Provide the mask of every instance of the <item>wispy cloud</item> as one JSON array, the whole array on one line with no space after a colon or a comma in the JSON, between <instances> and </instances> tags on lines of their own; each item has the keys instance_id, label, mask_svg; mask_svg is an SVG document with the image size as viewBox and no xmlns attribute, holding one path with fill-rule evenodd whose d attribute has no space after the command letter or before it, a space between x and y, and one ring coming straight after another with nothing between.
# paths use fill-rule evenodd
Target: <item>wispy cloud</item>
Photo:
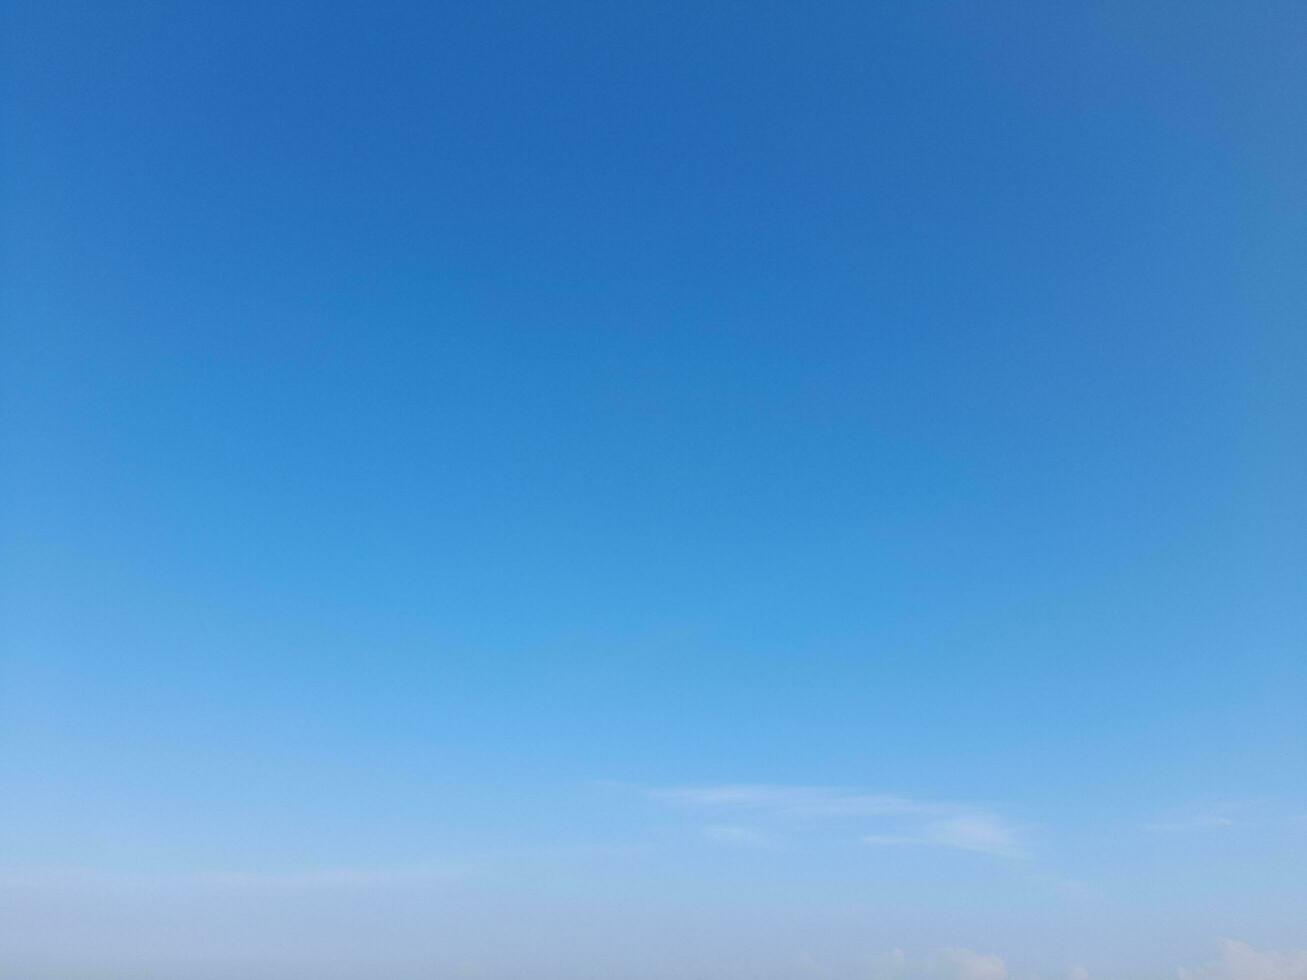
<instances>
[{"instance_id":1,"label":"wispy cloud","mask_svg":"<svg viewBox=\"0 0 1307 980\"><path fill-rule=\"evenodd\" d=\"M1243 942L1228 939L1222 941L1220 961L1195 970L1179 969L1180 980L1307 980L1307 950L1285 951L1270 951L1257 949Z\"/></svg>"},{"instance_id":2,"label":"wispy cloud","mask_svg":"<svg viewBox=\"0 0 1307 980\"><path fill-rule=\"evenodd\" d=\"M1009 973L1004 960L998 956L963 948L947 948L922 956L910 956L897 949L887 955L879 957L871 964L869 975L873 980L1007 980Z\"/></svg>"},{"instance_id":3,"label":"wispy cloud","mask_svg":"<svg viewBox=\"0 0 1307 980\"><path fill-rule=\"evenodd\" d=\"M663 802L705 807L717 807L764 811L795 816L822 817L849 817L947 813L954 809L953 805L917 800L892 794L878 794L827 787L771 785L765 784L723 784L723 785L656 788L647 791L650 797Z\"/></svg>"},{"instance_id":4,"label":"wispy cloud","mask_svg":"<svg viewBox=\"0 0 1307 980\"><path fill-rule=\"evenodd\" d=\"M792 817L893 817L897 815L944 815L958 810L958 806L886 793L870 793L832 787L791 787L783 785L728 783L703 787L673 787L649 789L650 798L671 804L760 811Z\"/></svg>"},{"instance_id":5,"label":"wispy cloud","mask_svg":"<svg viewBox=\"0 0 1307 980\"><path fill-rule=\"evenodd\" d=\"M759 784L720 784L716 785L651 788L644 792L653 800L698 811L746 813L754 820L855 821L872 824L859 836L863 843L880 846L927 845L1013 858L1027 856L1017 827L990 810L981 806L830 787Z\"/></svg>"},{"instance_id":6,"label":"wispy cloud","mask_svg":"<svg viewBox=\"0 0 1307 980\"><path fill-rule=\"evenodd\" d=\"M1220 944L1220 955L1216 961L1197 968L1178 967L1175 974L1179 980L1307 980L1307 950L1276 951L1258 949L1244 942L1224 938ZM1090 973L1082 967L1076 966L1069 972L1067 980L1090 980Z\"/></svg>"},{"instance_id":7,"label":"wispy cloud","mask_svg":"<svg viewBox=\"0 0 1307 980\"><path fill-rule=\"evenodd\" d=\"M1009 975L1003 959L991 954L983 954L967 949L956 948L942 951L936 958L936 964L941 975L960 980L1005 980Z\"/></svg>"},{"instance_id":8,"label":"wispy cloud","mask_svg":"<svg viewBox=\"0 0 1307 980\"><path fill-rule=\"evenodd\" d=\"M916 833L899 835L869 834L862 838L864 843L876 846L920 845L945 847L1012 858L1027 857L1026 849L1021 843L1015 828L997 816L986 813L969 813L953 817L926 822Z\"/></svg>"},{"instance_id":9,"label":"wispy cloud","mask_svg":"<svg viewBox=\"0 0 1307 980\"><path fill-rule=\"evenodd\" d=\"M753 827L730 824L713 824L703 828L703 836L714 842L743 848L771 848L778 844L775 836Z\"/></svg>"},{"instance_id":10,"label":"wispy cloud","mask_svg":"<svg viewBox=\"0 0 1307 980\"><path fill-rule=\"evenodd\" d=\"M915 957L897 949L873 959L864 975L870 980L1008 980L1013 976L1002 957L965 948L946 948ZM1219 958L1214 962L1196 969L1178 968L1174 975L1180 980L1307 980L1307 950L1276 951L1259 949L1239 941L1227 939L1221 941ZM1060 975L1067 980L1090 980L1091 974L1085 967L1076 965ZM1022 973L1027 978L1049 977L1048 973L1032 974Z\"/></svg>"},{"instance_id":11,"label":"wispy cloud","mask_svg":"<svg viewBox=\"0 0 1307 980\"><path fill-rule=\"evenodd\" d=\"M1249 818L1254 804L1244 801L1227 801L1170 812L1144 824L1144 829L1154 832L1167 833L1208 830L1219 830L1233 827Z\"/></svg>"}]
</instances>

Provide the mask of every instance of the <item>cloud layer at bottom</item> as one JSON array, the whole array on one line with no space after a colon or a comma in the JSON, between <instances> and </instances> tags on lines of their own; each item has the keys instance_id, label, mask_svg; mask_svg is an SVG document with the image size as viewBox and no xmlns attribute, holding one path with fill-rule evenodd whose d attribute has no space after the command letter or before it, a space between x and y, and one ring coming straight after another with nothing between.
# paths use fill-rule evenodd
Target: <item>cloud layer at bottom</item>
<instances>
[{"instance_id":1,"label":"cloud layer at bottom","mask_svg":"<svg viewBox=\"0 0 1307 980\"><path fill-rule=\"evenodd\" d=\"M210 874L186 876L0 875L0 980L109 980L126 975L167 976L180 980L221 980L237 974L250 980L360 980L381 975L396 980L441 976L499 980L527 976L547 980L602 976L611 980L663 980L670 976L709 976L738 980L1115 980L1121 972L1089 971L1027 948L1004 948L1020 967L987 948L938 947L927 941L910 952L890 949L860 931L786 929L792 910L769 917L720 915L706 919L702 908L634 903L615 894L607 901L581 904L547 887L559 866L550 864L529 893L511 894L474 875L446 872L389 874L346 871L305 874ZM1129 976L1156 980L1307 980L1307 950L1274 951L1224 939L1209 964ZM1043 966L1031 972L1031 955Z\"/></svg>"},{"instance_id":2,"label":"cloud layer at bottom","mask_svg":"<svg viewBox=\"0 0 1307 980\"><path fill-rule=\"evenodd\" d=\"M1229 939L1221 941L1221 957L1216 963L1195 970L1183 969L1179 970L1179 980L1307 980L1307 950L1281 952L1259 950L1245 943Z\"/></svg>"}]
</instances>

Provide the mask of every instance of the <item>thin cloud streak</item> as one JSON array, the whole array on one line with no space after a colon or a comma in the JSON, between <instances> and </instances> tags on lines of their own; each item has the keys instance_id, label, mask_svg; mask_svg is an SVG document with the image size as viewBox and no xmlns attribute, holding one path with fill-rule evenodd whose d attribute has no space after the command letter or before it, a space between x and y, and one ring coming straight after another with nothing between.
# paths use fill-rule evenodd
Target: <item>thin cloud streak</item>
<instances>
[{"instance_id":1,"label":"thin cloud streak","mask_svg":"<svg viewBox=\"0 0 1307 980\"><path fill-rule=\"evenodd\" d=\"M752 809L799 817L837 817L945 814L959 809L954 805L913 799L891 794L876 794L825 787L769 785L765 784L726 784L709 786L687 786L649 789L650 798L663 802L695 806Z\"/></svg>"},{"instance_id":2,"label":"thin cloud streak","mask_svg":"<svg viewBox=\"0 0 1307 980\"><path fill-rule=\"evenodd\" d=\"M716 843L745 848L766 849L776 847L777 841L773 835L749 826L716 824L707 826L702 831L704 837Z\"/></svg>"},{"instance_id":3,"label":"thin cloud streak","mask_svg":"<svg viewBox=\"0 0 1307 980\"><path fill-rule=\"evenodd\" d=\"M1015 829L994 815L975 813L944 820L932 821L924 825L919 833L902 835L869 834L862 838L863 843L875 846L893 846L916 845L945 847L1009 858L1023 858L1028 856L1025 848L1020 844Z\"/></svg>"},{"instance_id":4,"label":"thin cloud streak","mask_svg":"<svg viewBox=\"0 0 1307 980\"><path fill-rule=\"evenodd\" d=\"M1227 829L1246 822L1253 814L1255 804L1248 802L1222 802L1199 808L1192 808L1168 814L1161 818L1145 823L1142 828L1151 832L1174 833L1193 831Z\"/></svg>"},{"instance_id":5,"label":"thin cloud streak","mask_svg":"<svg viewBox=\"0 0 1307 980\"><path fill-rule=\"evenodd\" d=\"M749 814L753 820L868 820L890 825L859 836L863 843L875 846L925 845L1009 858L1023 858L1029 855L1017 828L999 815L979 806L828 787L763 784L720 784L716 785L651 788L644 791L654 801L690 809Z\"/></svg>"}]
</instances>

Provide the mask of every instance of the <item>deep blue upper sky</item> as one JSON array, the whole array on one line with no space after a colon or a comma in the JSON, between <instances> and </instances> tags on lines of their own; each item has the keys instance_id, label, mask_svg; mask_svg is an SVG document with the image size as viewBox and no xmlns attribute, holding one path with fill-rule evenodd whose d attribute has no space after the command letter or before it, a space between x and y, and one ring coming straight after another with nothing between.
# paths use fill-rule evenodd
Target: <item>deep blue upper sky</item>
<instances>
[{"instance_id":1,"label":"deep blue upper sky","mask_svg":"<svg viewBox=\"0 0 1307 980\"><path fill-rule=\"evenodd\" d=\"M574 868L566 900L675 901L708 922L740 893L776 893L838 935L851 912L915 895L912 944L990 948L1039 968L1100 960L1118 978L1207 953L1218 936L1307 947L1307 752L1307 464L1307 18L1300 3L593 3L3 3L0 558L0 869L26 876L0 899L27 908L31 882L76 905L47 875L307 874L343 868L388 874L557 848L640 847L640 866ZM35 940L10 952L31 974L74 969ZM487 901L530 905L531 887L499 870ZM544 971L622 973L634 960L568 967L544 954ZM699 966L730 944L726 925L698 937ZM136 969L86 937L87 962ZM741 843L752 856L747 875L719 855ZM470 968L522 973L470 948ZM1173 932L1141 939L1151 915Z\"/></svg>"}]
</instances>

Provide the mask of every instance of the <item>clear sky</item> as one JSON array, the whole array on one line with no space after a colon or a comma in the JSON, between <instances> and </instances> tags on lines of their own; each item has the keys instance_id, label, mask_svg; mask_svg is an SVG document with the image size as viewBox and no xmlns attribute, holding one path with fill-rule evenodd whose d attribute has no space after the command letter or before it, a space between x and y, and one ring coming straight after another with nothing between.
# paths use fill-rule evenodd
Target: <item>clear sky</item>
<instances>
[{"instance_id":1,"label":"clear sky","mask_svg":"<svg viewBox=\"0 0 1307 980\"><path fill-rule=\"evenodd\" d=\"M1307 843L1307 7L1289 2L950 3L2 2L0 317L0 976L7 980L415 980L421 978L1122 980L1306 978Z\"/></svg>"}]
</instances>

